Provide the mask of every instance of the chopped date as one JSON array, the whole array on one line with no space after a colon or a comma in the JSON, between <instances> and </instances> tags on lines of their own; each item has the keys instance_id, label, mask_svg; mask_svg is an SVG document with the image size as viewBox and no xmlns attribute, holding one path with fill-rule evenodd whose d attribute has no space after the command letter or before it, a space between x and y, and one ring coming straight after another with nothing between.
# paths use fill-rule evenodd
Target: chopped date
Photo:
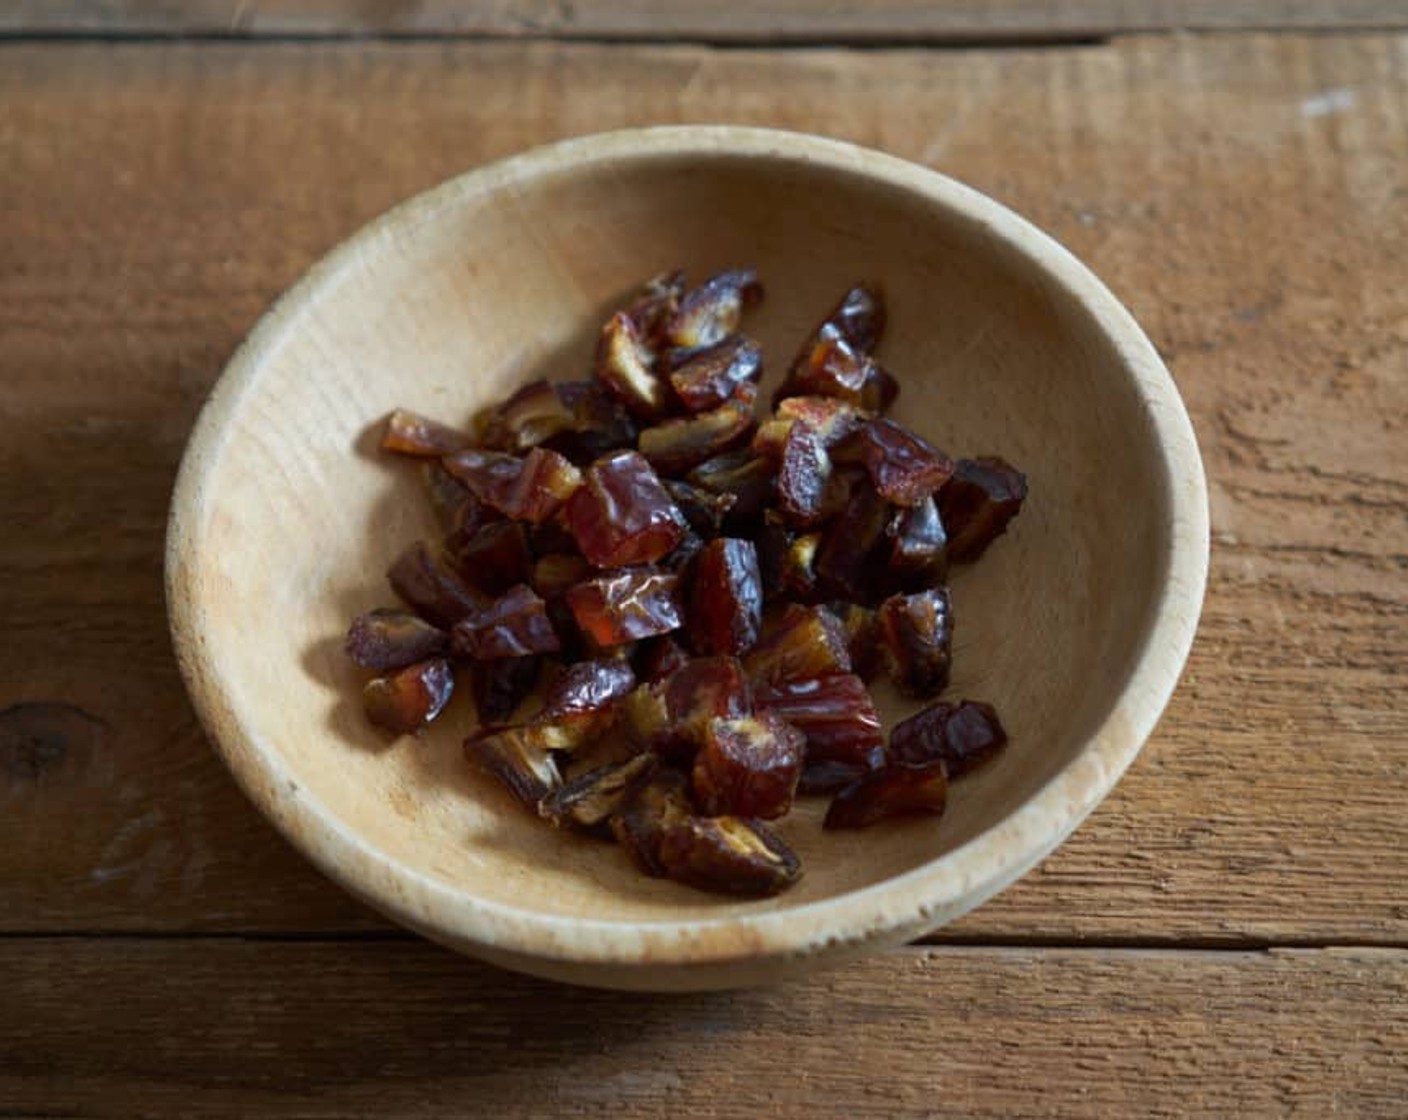
<instances>
[{"instance_id":1,"label":"chopped date","mask_svg":"<svg viewBox=\"0 0 1408 1120\"><path fill-rule=\"evenodd\" d=\"M744 400L751 406L762 374L762 349L755 341L736 335L704 349L691 352L669 370L668 379L676 395L689 412L701 412L716 408L736 398Z\"/></svg>"},{"instance_id":2,"label":"chopped date","mask_svg":"<svg viewBox=\"0 0 1408 1120\"><path fill-rule=\"evenodd\" d=\"M755 684L776 684L790 681L811 679L830 673L852 671L844 631L838 619L824 608L789 603L765 621L760 638L743 660L749 679Z\"/></svg>"},{"instance_id":3,"label":"chopped date","mask_svg":"<svg viewBox=\"0 0 1408 1120\"><path fill-rule=\"evenodd\" d=\"M712 410L665 420L640 432L638 439L639 450L656 470L668 475L682 475L709 459L749 441L756 426L751 404L732 401Z\"/></svg>"},{"instance_id":4,"label":"chopped date","mask_svg":"<svg viewBox=\"0 0 1408 1120\"><path fill-rule=\"evenodd\" d=\"M539 804L548 794L562 785L562 777L546 743L544 729L531 725L482 730L464 741L464 749L468 758L497 780L522 803L536 813Z\"/></svg>"},{"instance_id":5,"label":"chopped date","mask_svg":"<svg viewBox=\"0 0 1408 1120\"><path fill-rule=\"evenodd\" d=\"M345 649L352 661L362 667L382 672L403 668L414 663L444 654L449 646L449 635L410 611L393 608L379 608L364 614L355 619L346 637Z\"/></svg>"},{"instance_id":6,"label":"chopped date","mask_svg":"<svg viewBox=\"0 0 1408 1120\"><path fill-rule=\"evenodd\" d=\"M1007 736L994 708L986 703L965 700L956 705L942 702L935 703L896 725L891 733L888 753L896 760L911 763L943 761L950 781L975 769L995 756L1007 742Z\"/></svg>"},{"instance_id":7,"label":"chopped date","mask_svg":"<svg viewBox=\"0 0 1408 1120\"><path fill-rule=\"evenodd\" d=\"M704 654L741 654L751 647L757 638L761 622L763 597L757 553L752 541L719 536L704 546L694 561L687 617L687 634L697 652Z\"/></svg>"},{"instance_id":8,"label":"chopped date","mask_svg":"<svg viewBox=\"0 0 1408 1120\"><path fill-rule=\"evenodd\" d=\"M668 878L703 889L749 896L767 896L785 889L801 877L801 864L794 852L778 837L758 822L733 816L705 817L677 813L666 817L659 840L658 862Z\"/></svg>"},{"instance_id":9,"label":"chopped date","mask_svg":"<svg viewBox=\"0 0 1408 1120\"><path fill-rule=\"evenodd\" d=\"M486 727L496 727L508 723L518 709L534 691L542 671L542 657L533 655L477 663L472 667L471 686L479 722Z\"/></svg>"},{"instance_id":10,"label":"chopped date","mask_svg":"<svg viewBox=\"0 0 1408 1120\"><path fill-rule=\"evenodd\" d=\"M806 762L836 762L873 769L884 756L884 742L879 714L869 691L860 677L852 673L831 673L815 678L760 685L755 692L755 703L758 711L777 713L806 737Z\"/></svg>"},{"instance_id":11,"label":"chopped date","mask_svg":"<svg viewBox=\"0 0 1408 1120\"><path fill-rule=\"evenodd\" d=\"M837 793L828 810L822 827L830 830L863 828L889 817L918 814L942 815L946 807L947 781L943 762L916 764L893 762L864 777Z\"/></svg>"},{"instance_id":12,"label":"chopped date","mask_svg":"<svg viewBox=\"0 0 1408 1120\"><path fill-rule=\"evenodd\" d=\"M975 560L1020 511L1027 478L998 457L953 460L905 425L883 417L899 386L873 355L887 323L881 291L863 284L847 291L800 347L766 416L754 413L765 361L759 344L738 332L744 312L764 294L754 270L736 268L688 289L683 271L648 280L602 327L589 379L530 382L476 416L472 435L403 408L390 414L381 449L417 461L440 537L408 548L386 574L406 608L375 609L354 620L345 640L348 657L369 672L363 699L369 720L398 733L417 731L441 712L456 686L455 661L472 689L480 728L464 742L465 754L535 813L557 827L615 839L643 873L712 891L759 898L786 888L802 874L796 854L760 822L784 817L798 794L832 794L824 828L860 828L894 815L943 813L948 782L989 761L1007 741L996 711L980 701L934 702L893 727L888 742L867 682L884 669L904 696L931 699L948 684L953 637L947 563Z\"/></svg>"},{"instance_id":13,"label":"chopped date","mask_svg":"<svg viewBox=\"0 0 1408 1120\"><path fill-rule=\"evenodd\" d=\"M954 465L948 457L923 438L887 418L869 422L851 438L857 442L856 457L863 463L878 494L886 500L899 506L913 506L936 492L953 473Z\"/></svg>"},{"instance_id":14,"label":"chopped date","mask_svg":"<svg viewBox=\"0 0 1408 1120\"><path fill-rule=\"evenodd\" d=\"M942 587L908 595L894 595L884 601L876 613L883 656L896 687L905 695L918 698L932 698L948 684L951 659L952 618L948 590Z\"/></svg>"},{"instance_id":15,"label":"chopped date","mask_svg":"<svg viewBox=\"0 0 1408 1120\"><path fill-rule=\"evenodd\" d=\"M594 565L603 569L652 563L669 553L683 538L687 527L684 517L648 461L636 451L625 450L599 459L586 470L584 482L567 504L567 520L581 553Z\"/></svg>"},{"instance_id":16,"label":"chopped date","mask_svg":"<svg viewBox=\"0 0 1408 1120\"><path fill-rule=\"evenodd\" d=\"M482 608L486 602L485 598L462 581L425 542L417 542L397 559L387 573L388 582L397 596L424 618L437 626L448 629L464 617Z\"/></svg>"},{"instance_id":17,"label":"chopped date","mask_svg":"<svg viewBox=\"0 0 1408 1120\"><path fill-rule=\"evenodd\" d=\"M669 632L679 628L683 620L679 596L679 577L672 573L640 568L628 568L583 582L567 592L565 598L579 628L601 649Z\"/></svg>"},{"instance_id":18,"label":"chopped date","mask_svg":"<svg viewBox=\"0 0 1408 1120\"><path fill-rule=\"evenodd\" d=\"M720 272L684 295L675 314L666 328L667 339L673 347L690 348L713 346L736 332L744 308L753 306L762 301L763 289L754 269L745 268Z\"/></svg>"},{"instance_id":19,"label":"chopped date","mask_svg":"<svg viewBox=\"0 0 1408 1120\"><path fill-rule=\"evenodd\" d=\"M545 601L527 585L520 584L511 588L485 608L461 620L452 631L452 650L456 655L484 661L556 652L561 648L561 641L548 615Z\"/></svg>"},{"instance_id":20,"label":"chopped date","mask_svg":"<svg viewBox=\"0 0 1408 1120\"><path fill-rule=\"evenodd\" d=\"M527 531L521 522L500 520L485 524L467 539L461 540L458 534L447 543L454 568L467 584L488 595L499 596L522 580L522 574L532 565L531 550Z\"/></svg>"},{"instance_id":21,"label":"chopped date","mask_svg":"<svg viewBox=\"0 0 1408 1120\"><path fill-rule=\"evenodd\" d=\"M380 445L382 451L410 456L435 459L467 448L472 440L464 433L407 409L397 409L389 416Z\"/></svg>"},{"instance_id":22,"label":"chopped date","mask_svg":"<svg viewBox=\"0 0 1408 1120\"><path fill-rule=\"evenodd\" d=\"M665 413L667 405L666 385L653 371L654 354L628 314L621 312L612 316L603 327L599 339L594 373L599 381L635 418L646 421L657 419Z\"/></svg>"},{"instance_id":23,"label":"chopped date","mask_svg":"<svg viewBox=\"0 0 1408 1120\"><path fill-rule=\"evenodd\" d=\"M804 761L804 735L775 712L764 711L752 717L709 720L691 772L696 803L710 816L730 815L770 820L783 816L790 809Z\"/></svg>"},{"instance_id":24,"label":"chopped date","mask_svg":"<svg viewBox=\"0 0 1408 1120\"><path fill-rule=\"evenodd\" d=\"M373 678L364 686L363 695L364 708L371 723L398 734L413 733L436 718L448 703L454 690L454 674L448 662L442 658L434 658L401 668L384 676Z\"/></svg>"},{"instance_id":25,"label":"chopped date","mask_svg":"<svg viewBox=\"0 0 1408 1120\"><path fill-rule=\"evenodd\" d=\"M650 754L642 754L625 761L605 764L574 777L542 799L538 806L539 814L561 828L571 825L594 832L607 826L610 818L621 811L640 786L648 780L656 765L655 759Z\"/></svg>"},{"instance_id":26,"label":"chopped date","mask_svg":"<svg viewBox=\"0 0 1408 1120\"><path fill-rule=\"evenodd\" d=\"M1011 520L1018 513L1027 494L1026 476L998 457L981 457L973 460L959 460L951 477L939 493L939 509L949 535L948 554L956 563L976 560L996 538L1003 534Z\"/></svg>"}]
</instances>

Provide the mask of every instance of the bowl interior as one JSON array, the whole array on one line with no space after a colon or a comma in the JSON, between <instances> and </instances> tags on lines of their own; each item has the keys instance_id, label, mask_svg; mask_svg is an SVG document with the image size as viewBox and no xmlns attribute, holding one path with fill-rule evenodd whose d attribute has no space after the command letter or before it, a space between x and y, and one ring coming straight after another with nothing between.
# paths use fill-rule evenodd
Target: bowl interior
<instances>
[{"instance_id":1,"label":"bowl interior","mask_svg":"<svg viewBox=\"0 0 1408 1120\"><path fill-rule=\"evenodd\" d=\"M202 630L195 637L247 742L227 750L278 755L278 776L244 763L245 785L280 782L404 870L476 899L543 914L645 924L783 910L852 892L935 860L995 825L1072 762L1114 707L1155 616L1171 543L1167 470L1124 357L1086 309L981 221L851 169L758 154L620 157L446 188L407 207L320 273L280 330L264 335L204 461L206 499L194 513L186 562L196 574ZM818 317L857 278L880 281L889 296L890 328L878 354L903 384L895 415L954 454L1000 453L1028 472L1032 497L1012 529L977 565L954 570L955 658L950 695L996 703L1012 739L998 762L954 787L947 816L830 835L818 828L824 801L806 803L780 826L807 866L800 886L772 901L727 901L638 875L616 847L557 833L533 819L463 761L460 744L474 722L467 694L423 737L389 741L360 715L360 674L341 655L342 635L354 614L393 601L383 574L400 549L432 530L412 466L373 453L380 420L397 405L458 423L532 376L584 376L602 315L644 276L683 265L695 276L735 263L755 263L767 283L767 301L745 324L763 342L774 376ZM887 721L911 709L881 688Z\"/></svg>"}]
</instances>

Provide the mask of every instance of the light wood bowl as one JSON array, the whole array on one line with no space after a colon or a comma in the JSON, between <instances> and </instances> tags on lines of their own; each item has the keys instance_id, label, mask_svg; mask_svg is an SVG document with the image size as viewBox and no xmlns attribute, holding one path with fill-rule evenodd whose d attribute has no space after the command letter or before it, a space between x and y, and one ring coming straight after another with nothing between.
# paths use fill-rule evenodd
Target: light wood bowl
<instances>
[{"instance_id":1,"label":"light wood bowl","mask_svg":"<svg viewBox=\"0 0 1408 1120\"><path fill-rule=\"evenodd\" d=\"M875 152L804 135L724 127L627 131L565 142L474 171L397 207L331 254L271 310L230 364L196 426L174 496L167 552L168 606L186 686L212 739L251 800L324 872L386 915L442 943L505 966L582 984L653 989L723 988L772 981L912 938L958 917L1014 880L1058 845L1103 798L1140 749L1172 692L1193 638L1205 583L1208 529L1204 478L1193 432L1170 375L1137 325L1106 288L1059 245L998 204L940 175ZM955 786L947 815L838 834L819 830L824 801L805 805L781 826L807 868L798 887L769 901L730 901L638 875L618 848L556 832L533 819L463 761L473 704L462 703L422 737L389 742L359 712L360 673L341 654L342 635L355 613L392 602L383 571L402 547L431 531L413 469L373 454L374 430L395 405L459 422L533 376L584 376L602 316L642 278L675 265L700 275L744 262L760 268L768 299L746 324L777 368L843 289L858 278L880 281L889 296L890 327L878 354L904 386L895 414L954 454L1001 453L1028 472L1032 495L1009 533L952 580L957 626L952 695L996 703L1012 739L999 761ZM882 696L888 720L907 706Z\"/></svg>"}]
</instances>

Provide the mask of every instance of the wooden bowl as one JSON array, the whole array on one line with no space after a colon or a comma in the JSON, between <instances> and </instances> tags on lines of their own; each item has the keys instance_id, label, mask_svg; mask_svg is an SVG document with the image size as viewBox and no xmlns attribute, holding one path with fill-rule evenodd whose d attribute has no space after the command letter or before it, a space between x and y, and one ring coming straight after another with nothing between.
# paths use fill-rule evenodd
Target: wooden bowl
<instances>
[{"instance_id":1,"label":"wooden bowl","mask_svg":"<svg viewBox=\"0 0 1408 1120\"><path fill-rule=\"evenodd\" d=\"M560 143L466 174L391 211L334 251L272 309L232 361L198 421L175 490L167 553L168 600L176 648L191 697L212 739L252 801L322 870L378 910L433 939L501 965L572 982L647 990L728 987L771 981L915 937L968 911L1035 865L1097 805L1138 752L1171 694L1193 638L1205 582L1208 532L1204 478L1192 430L1174 385L1152 346L1110 291L1059 245L998 204L942 176L879 153L805 135L725 127L625 131ZM463 703L421 737L391 741L364 722L358 697L362 675L342 655L342 635L354 614L393 601L383 574L396 553L431 529L412 468L372 453L381 419L398 404L457 422L533 376L583 376L604 314L642 278L675 265L700 275L742 262L759 267L769 294L747 325L778 367L844 288L861 277L881 282L889 296L890 328L878 354L904 386L895 414L954 454L1002 453L1029 473L1032 497L1009 533L952 581L957 626L952 695L996 703L1012 739L999 761L954 786L947 815L838 834L819 830L824 802L804 805L781 825L807 868L799 886L768 901L732 901L638 875L618 848L550 830L467 765L461 751L473 704ZM885 695L887 721L908 708Z\"/></svg>"}]
</instances>

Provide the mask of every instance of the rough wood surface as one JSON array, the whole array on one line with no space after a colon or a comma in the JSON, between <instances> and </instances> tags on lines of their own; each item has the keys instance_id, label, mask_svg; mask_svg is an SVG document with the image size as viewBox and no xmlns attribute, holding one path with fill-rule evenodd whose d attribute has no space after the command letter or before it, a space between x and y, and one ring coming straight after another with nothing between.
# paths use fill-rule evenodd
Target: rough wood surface
<instances>
[{"instance_id":1,"label":"rough wood surface","mask_svg":"<svg viewBox=\"0 0 1408 1120\"><path fill-rule=\"evenodd\" d=\"M1167 943L1408 941L1408 717L1399 694L1408 659L1408 290L1405 286L1408 37L1240 36L1125 40L1105 47L980 53L756 51L537 44L7 45L0 55L0 506L8 516L0 561L0 928L7 930L349 930L379 923L305 866L246 805L203 742L175 674L162 614L160 564L167 497L186 431L223 361L269 300L332 243L390 204L459 170L539 141L623 124L720 120L824 131L933 165L997 196L1063 239L1123 296L1169 358L1203 442L1214 499L1214 569L1201 637L1183 687L1142 759L1092 820L1036 874L943 934L950 937Z\"/></svg>"},{"instance_id":2,"label":"rough wood surface","mask_svg":"<svg viewBox=\"0 0 1408 1120\"><path fill-rule=\"evenodd\" d=\"M1080 950L907 949L817 980L771 989L690 997L641 997L559 988L476 965L425 945L114 941L0 944L7 1013L0 1018L0 1111L3 1115L332 1117L337 1116L704 1116L750 1120L761 1116L912 1117L1399 1116L1408 1091L1408 953L1392 950L1201 953Z\"/></svg>"},{"instance_id":3,"label":"rough wood surface","mask_svg":"<svg viewBox=\"0 0 1408 1120\"><path fill-rule=\"evenodd\" d=\"M304 36L429 35L657 40L690 38L742 42L1039 40L1167 30L1388 28L1408 25L1408 12L1398 0L1071 0L1057 5L1045 0L855 0L840 5L806 0L425 0L411 5L398 0L202 0L180 4L125 0L94 4L89 0L17 0L0 8L0 32L37 34Z\"/></svg>"}]
</instances>

